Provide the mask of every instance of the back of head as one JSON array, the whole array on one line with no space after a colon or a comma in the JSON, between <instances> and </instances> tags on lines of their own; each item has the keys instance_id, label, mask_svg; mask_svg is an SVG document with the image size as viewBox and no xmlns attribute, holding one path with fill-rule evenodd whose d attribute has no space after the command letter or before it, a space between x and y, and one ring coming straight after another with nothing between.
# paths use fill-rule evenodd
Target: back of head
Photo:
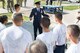
<instances>
[{"instance_id":1,"label":"back of head","mask_svg":"<svg viewBox=\"0 0 80 53\"><path fill-rule=\"evenodd\" d=\"M19 8L20 5L19 4L15 4L14 7L15 9Z\"/></svg>"},{"instance_id":2,"label":"back of head","mask_svg":"<svg viewBox=\"0 0 80 53\"><path fill-rule=\"evenodd\" d=\"M41 41L39 40L34 41L30 46L29 49L29 53L47 53L47 48L45 44Z\"/></svg>"},{"instance_id":3,"label":"back of head","mask_svg":"<svg viewBox=\"0 0 80 53\"><path fill-rule=\"evenodd\" d=\"M0 17L0 22L3 24L8 21L8 17L5 15L4 15Z\"/></svg>"},{"instance_id":4,"label":"back of head","mask_svg":"<svg viewBox=\"0 0 80 53\"><path fill-rule=\"evenodd\" d=\"M57 12L55 15L56 18L60 20L62 20L63 17L62 14L63 13Z\"/></svg>"},{"instance_id":5,"label":"back of head","mask_svg":"<svg viewBox=\"0 0 80 53\"><path fill-rule=\"evenodd\" d=\"M80 34L80 30L79 26L75 25L71 25L67 26L67 29L71 34L74 38L78 38Z\"/></svg>"},{"instance_id":6,"label":"back of head","mask_svg":"<svg viewBox=\"0 0 80 53\"><path fill-rule=\"evenodd\" d=\"M14 24L17 26L21 26L23 22L23 18L22 13L16 13L14 14L12 19Z\"/></svg>"},{"instance_id":7,"label":"back of head","mask_svg":"<svg viewBox=\"0 0 80 53\"><path fill-rule=\"evenodd\" d=\"M50 24L50 20L49 17L43 17L41 20L41 25L46 28L49 28Z\"/></svg>"},{"instance_id":8,"label":"back of head","mask_svg":"<svg viewBox=\"0 0 80 53\"><path fill-rule=\"evenodd\" d=\"M20 21L21 19L22 17L23 19L22 13L16 13L14 14L12 19L16 21Z\"/></svg>"}]
</instances>

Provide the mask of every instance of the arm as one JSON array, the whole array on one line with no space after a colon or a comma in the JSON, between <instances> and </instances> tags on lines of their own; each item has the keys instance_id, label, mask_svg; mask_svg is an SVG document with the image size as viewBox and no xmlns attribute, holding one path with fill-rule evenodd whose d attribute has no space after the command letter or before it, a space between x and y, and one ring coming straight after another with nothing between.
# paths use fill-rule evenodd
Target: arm
<instances>
[{"instance_id":1,"label":"arm","mask_svg":"<svg viewBox=\"0 0 80 53\"><path fill-rule=\"evenodd\" d=\"M28 53L28 48L26 48L26 53Z\"/></svg>"},{"instance_id":2,"label":"arm","mask_svg":"<svg viewBox=\"0 0 80 53\"><path fill-rule=\"evenodd\" d=\"M42 11L42 15L48 17L50 16L46 14L45 14L43 9L41 9Z\"/></svg>"},{"instance_id":3,"label":"arm","mask_svg":"<svg viewBox=\"0 0 80 53\"><path fill-rule=\"evenodd\" d=\"M34 10L33 8L29 17L31 21L32 19L32 18L34 15Z\"/></svg>"},{"instance_id":4,"label":"arm","mask_svg":"<svg viewBox=\"0 0 80 53\"><path fill-rule=\"evenodd\" d=\"M55 42L56 40L55 45L58 39L58 32L57 28L54 28L53 31L53 33L55 37Z\"/></svg>"},{"instance_id":5,"label":"arm","mask_svg":"<svg viewBox=\"0 0 80 53\"><path fill-rule=\"evenodd\" d=\"M32 41L32 36L29 32L28 42L29 41L26 48L26 53L29 53L29 47L33 40Z\"/></svg>"},{"instance_id":6,"label":"arm","mask_svg":"<svg viewBox=\"0 0 80 53\"><path fill-rule=\"evenodd\" d=\"M3 35L4 31L4 30L0 32L0 53L4 53L3 45L2 44L1 39L4 34Z\"/></svg>"},{"instance_id":7,"label":"arm","mask_svg":"<svg viewBox=\"0 0 80 53\"><path fill-rule=\"evenodd\" d=\"M3 47L1 41L0 43L0 53L3 53L4 52Z\"/></svg>"}]
</instances>

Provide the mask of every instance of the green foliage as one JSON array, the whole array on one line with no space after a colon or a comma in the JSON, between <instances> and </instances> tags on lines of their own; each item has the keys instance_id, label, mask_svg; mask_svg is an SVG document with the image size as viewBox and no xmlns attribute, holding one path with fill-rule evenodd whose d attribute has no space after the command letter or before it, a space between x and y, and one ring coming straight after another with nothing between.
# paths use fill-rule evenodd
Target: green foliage
<instances>
[{"instance_id":1,"label":"green foliage","mask_svg":"<svg viewBox=\"0 0 80 53\"><path fill-rule=\"evenodd\" d=\"M73 10L80 9L80 7L76 5L74 6L64 6L64 9L67 10Z\"/></svg>"},{"instance_id":2,"label":"green foliage","mask_svg":"<svg viewBox=\"0 0 80 53\"><path fill-rule=\"evenodd\" d=\"M40 1L42 0L34 0L34 2Z\"/></svg>"},{"instance_id":3,"label":"green foliage","mask_svg":"<svg viewBox=\"0 0 80 53\"><path fill-rule=\"evenodd\" d=\"M7 15L10 21L11 19L12 13L3 13L5 14L0 14L0 16L5 15Z\"/></svg>"},{"instance_id":4,"label":"green foliage","mask_svg":"<svg viewBox=\"0 0 80 53\"><path fill-rule=\"evenodd\" d=\"M12 18L12 13L6 13L4 14L0 14L0 16L5 15L7 15L9 20L13 19ZM26 16L22 17L24 18L24 21L28 21L30 19Z\"/></svg>"}]
</instances>

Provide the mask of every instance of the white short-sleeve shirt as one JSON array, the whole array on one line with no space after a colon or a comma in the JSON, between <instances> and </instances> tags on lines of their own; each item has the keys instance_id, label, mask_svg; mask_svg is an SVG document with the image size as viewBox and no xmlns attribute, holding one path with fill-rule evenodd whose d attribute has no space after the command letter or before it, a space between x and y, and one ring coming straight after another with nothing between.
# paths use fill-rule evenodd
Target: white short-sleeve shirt
<instances>
[{"instance_id":1,"label":"white short-sleeve shirt","mask_svg":"<svg viewBox=\"0 0 80 53\"><path fill-rule=\"evenodd\" d=\"M57 45L62 45L66 43L66 26L63 24L59 25L61 24L59 24L53 28L53 33L56 37L57 36L56 46Z\"/></svg>"},{"instance_id":2,"label":"white short-sleeve shirt","mask_svg":"<svg viewBox=\"0 0 80 53\"><path fill-rule=\"evenodd\" d=\"M7 53L25 53L26 49L26 47L27 49L29 45L32 41L32 37L30 33L26 30L21 27L18 27L14 25L12 26L7 28L3 30L0 34L0 39L3 46L4 52Z\"/></svg>"},{"instance_id":3,"label":"white short-sleeve shirt","mask_svg":"<svg viewBox=\"0 0 80 53\"><path fill-rule=\"evenodd\" d=\"M4 24L0 23L0 33L4 28L5 30L6 26Z\"/></svg>"},{"instance_id":4,"label":"white short-sleeve shirt","mask_svg":"<svg viewBox=\"0 0 80 53\"><path fill-rule=\"evenodd\" d=\"M14 14L19 13L15 11L14 11L12 15L12 20L14 16Z\"/></svg>"},{"instance_id":5,"label":"white short-sleeve shirt","mask_svg":"<svg viewBox=\"0 0 80 53\"><path fill-rule=\"evenodd\" d=\"M38 35L36 39L38 39L44 42L48 49L48 53L53 53L54 48L56 39L56 37L53 33L52 31L48 32L43 32L42 34Z\"/></svg>"},{"instance_id":6,"label":"white short-sleeve shirt","mask_svg":"<svg viewBox=\"0 0 80 53\"><path fill-rule=\"evenodd\" d=\"M67 50L65 53L80 53L80 43L76 44L71 44L71 45Z\"/></svg>"}]
</instances>

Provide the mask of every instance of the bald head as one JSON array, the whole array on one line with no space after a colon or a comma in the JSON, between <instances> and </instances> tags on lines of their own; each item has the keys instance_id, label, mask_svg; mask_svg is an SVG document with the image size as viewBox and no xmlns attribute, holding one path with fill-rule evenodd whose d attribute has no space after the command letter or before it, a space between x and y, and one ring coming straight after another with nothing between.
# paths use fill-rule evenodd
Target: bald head
<instances>
[{"instance_id":1,"label":"bald head","mask_svg":"<svg viewBox=\"0 0 80 53\"><path fill-rule=\"evenodd\" d=\"M39 40L34 41L30 46L29 49L29 53L47 53L47 48L45 44L41 41Z\"/></svg>"}]
</instances>

